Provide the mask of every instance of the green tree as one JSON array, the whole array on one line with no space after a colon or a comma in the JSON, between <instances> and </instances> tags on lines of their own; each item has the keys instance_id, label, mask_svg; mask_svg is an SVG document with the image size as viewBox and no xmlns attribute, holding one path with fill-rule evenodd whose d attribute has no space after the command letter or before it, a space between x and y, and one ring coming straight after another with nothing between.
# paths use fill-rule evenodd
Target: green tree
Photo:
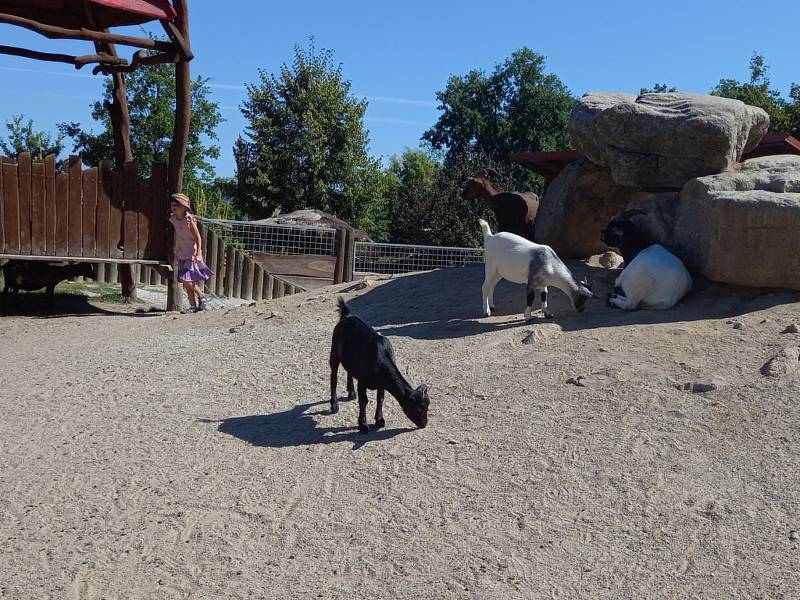
<instances>
[{"instance_id":1,"label":"green tree","mask_svg":"<svg viewBox=\"0 0 800 600\"><path fill-rule=\"evenodd\" d=\"M665 93L678 92L677 88L673 86L669 86L663 83L655 83L652 88L646 88L644 87L640 89L640 94L655 93Z\"/></svg>"},{"instance_id":2,"label":"green tree","mask_svg":"<svg viewBox=\"0 0 800 600\"><path fill-rule=\"evenodd\" d=\"M420 224L428 221L431 201L436 197L438 175L442 167L429 153L419 149L406 149L401 156L392 156L386 173L389 220L389 239L394 242L405 243L419 243L427 237L422 233Z\"/></svg>"},{"instance_id":3,"label":"green tree","mask_svg":"<svg viewBox=\"0 0 800 600\"><path fill-rule=\"evenodd\" d=\"M152 162L167 162L173 133L176 102L175 87L175 70L173 65L164 64L140 68L126 76L130 117L131 142L134 159L138 161L140 173L145 176L151 173ZM207 79L198 77L192 84L192 115L186 159L185 183L201 180L210 183L214 175L214 168L210 161L219 157L219 146L209 142L218 139L216 129L223 120L217 103L210 100L210 90ZM111 121L105 102L110 102L113 91L113 83L109 77L105 84L103 101L95 102L92 107L92 118L102 126L98 133L85 130L79 123L59 123L59 129L62 134L73 139L74 146L73 151L83 157L85 162L93 165L104 159L114 158L114 142Z\"/></svg>"},{"instance_id":4,"label":"green tree","mask_svg":"<svg viewBox=\"0 0 800 600\"><path fill-rule=\"evenodd\" d=\"M35 130L32 119L25 120L24 115L15 115L5 124L8 131L8 138L0 138L0 149L6 156L16 158L20 153L29 152L33 158L39 160L50 154L58 155L64 150L63 141L64 137L61 133L55 136L48 132Z\"/></svg>"},{"instance_id":5,"label":"green tree","mask_svg":"<svg viewBox=\"0 0 800 600\"><path fill-rule=\"evenodd\" d=\"M367 103L352 96L350 82L345 79L330 50L317 51L312 41L308 49L296 47L294 59L290 65L284 64L276 75L260 70L258 83L247 85L248 95L241 109L249 124L245 136L239 138L234 148L237 169L236 207L251 218L269 217L278 206L285 212L306 208L314 208L332 213L379 238L386 227L384 201L386 182L378 161L368 155L368 133L363 123Z\"/></svg>"},{"instance_id":6,"label":"green tree","mask_svg":"<svg viewBox=\"0 0 800 600\"><path fill-rule=\"evenodd\" d=\"M800 90L797 85L793 84L790 93L791 102L787 101L778 90L770 89L769 69L763 55L754 52L750 61L750 82L740 82L734 79L722 79L712 91L712 95L737 99L747 104L759 107L765 110L770 116L770 131L779 132L788 132L795 135L800 134L800 121L797 117L800 110Z\"/></svg>"},{"instance_id":7,"label":"green tree","mask_svg":"<svg viewBox=\"0 0 800 600\"><path fill-rule=\"evenodd\" d=\"M527 48L516 51L488 75L480 70L473 70L463 76L452 76L443 91L436 92L442 113L437 122L423 137L436 150L444 151L447 157L484 154L498 164L508 164L510 153L521 151L551 151L568 149L570 145L568 126L570 114L575 99L557 75L545 73L545 57ZM513 164L509 172L516 188L541 191L542 179L527 169Z\"/></svg>"}]
</instances>

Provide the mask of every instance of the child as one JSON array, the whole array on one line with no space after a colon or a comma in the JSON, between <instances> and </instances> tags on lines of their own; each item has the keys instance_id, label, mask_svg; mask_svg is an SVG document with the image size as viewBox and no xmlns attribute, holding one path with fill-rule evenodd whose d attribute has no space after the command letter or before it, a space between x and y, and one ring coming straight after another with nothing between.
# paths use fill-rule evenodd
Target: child
<instances>
[{"instance_id":1,"label":"child","mask_svg":"<svg viewBox=\"0 0 800 600\"><path fill-rule=\"evenodd\" d=\"M173 194L171 198L171 211L170 222L175 229L174 242L175 259L178 263L178 279L183 285L186 290L191 306L182 313L191 313L206 310L207 302L200 285L211 277L214 273L207 267L202 257L202 240L195 219L189 212L191 207L189 198L183 194Z\"/></svg>"}]
</instances>

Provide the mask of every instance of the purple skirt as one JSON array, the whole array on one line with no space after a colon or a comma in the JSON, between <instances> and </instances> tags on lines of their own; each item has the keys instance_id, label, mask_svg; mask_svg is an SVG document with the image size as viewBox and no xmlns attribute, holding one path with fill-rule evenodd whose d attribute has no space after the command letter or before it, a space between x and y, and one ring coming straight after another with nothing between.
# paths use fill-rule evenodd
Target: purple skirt
<instances>
[{"instance_id":1,"label":"purple skirt","mask_svg":"<svg viewBox=\"0 0 800 600\"><path fill-rule=\"evenodd\" d=\"M190 260L178 260L178 281L184 283L195 283L208 280L214 273L202 260L198 261Z\"/></svg>"}]
</instances>

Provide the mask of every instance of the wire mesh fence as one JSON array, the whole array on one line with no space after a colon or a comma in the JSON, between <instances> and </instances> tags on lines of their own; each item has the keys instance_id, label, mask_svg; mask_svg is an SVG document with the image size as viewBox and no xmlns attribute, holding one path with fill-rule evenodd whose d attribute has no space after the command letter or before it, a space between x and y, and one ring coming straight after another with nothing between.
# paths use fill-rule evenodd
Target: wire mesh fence
<instances>
[{"instance_id":1,"label":"wire mesh fence","mask_svg":"<svg viewBox=\"0 0 800 600\"><path fill-rule=\"evenodd\" d=\"M462 267L475 264L484 264L484 250L480 248L426 246L364 242L355 242L353 272L360 274L374 273L379 274L395 274L419 271L425 271L449 267Z\"/></svg>"},{"instance_id":2,"label":"wire mesh fence","mask_svg":"<svg viewBox=\"0 0 800 600\"><path fill-rule=\"evenodd\" d=\"M336 230L332 228L309 227L258 223L243 221L217 220L198 216L197 219L211 226L225 241L232 241L248 253L263 253L285 255L303 255L336 256Z\"/></svg>"}]
</instances>

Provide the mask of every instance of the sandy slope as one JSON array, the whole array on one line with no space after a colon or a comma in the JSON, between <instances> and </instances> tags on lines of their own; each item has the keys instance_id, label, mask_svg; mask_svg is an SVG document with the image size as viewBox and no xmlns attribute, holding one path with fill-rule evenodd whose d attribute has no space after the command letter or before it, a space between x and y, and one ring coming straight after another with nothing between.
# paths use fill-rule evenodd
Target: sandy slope
<instances>
[{"instance_id":1,"label":"sandy slope","mask_svg":"<svg viewBox=\"0 0 800 600\"><path fill-rule=\"evenodd\" d=\"M327 414L328 339L335 320L333 290L314 292L230 311L183 317L93 313L60 318L7 317L0 320L0 457L0 598L731 598L800 598L800 542L788 539L800 526L800 384L795 377L765 378L759 371L767 359L786 345L800 345L800 336L780 332L800 317L797 294L748 297L708 289L670 312L622 314L596 301L579 317L554 293L556 320L527 326L520 320L524 291L504 284L498 289L500 316L478 320L480 268L415 275L384 282L349 296L354 310L392 336L401 366L413 384L430 383L433 404L428 429L415 431L391 399L387 405L387 430L363 436L355 430L357 406L346 402L338 415ZM725 378L726 386L704 395L678 391L676 385L714 375ZM610 273L595 270L597 291L604 292ZM583 388L564 382L579 375L588 376Z\"/></svg>"}]
</instances>

